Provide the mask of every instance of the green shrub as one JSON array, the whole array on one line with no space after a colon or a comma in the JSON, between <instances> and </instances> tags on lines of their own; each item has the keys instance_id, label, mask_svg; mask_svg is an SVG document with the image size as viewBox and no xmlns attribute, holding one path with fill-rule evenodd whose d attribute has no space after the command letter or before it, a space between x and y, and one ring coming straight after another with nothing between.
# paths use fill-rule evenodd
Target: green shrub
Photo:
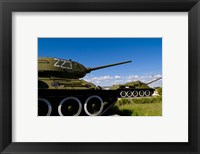
<instances>
[{"instance_id":1,"label":"green shrub","mask_svg":"<svg viewBox=\"0 0 200 154\"><path fill-rule=\"evenodd\" d=\"M156 90L157 90L159 95L162 96L162 87L157 87Z\"/></svg>"},{"instance_id":2,"label":"green shrub","mask_svg":"<svg viewBox=\"0 0 200 154\"><path fill-rule=\"evenodd\" d=\"M133 98L127 99L123 98L118 100L118 101L112 109L112 111L116 114L123 116L131 116L129 115L136 116L161 116L162 114L162 96L155 96L157 97L145 98Z\"/></svg>"},{"instance_id":3,"label":"green shrub","mask_svg":"<svg viewBox=\"0 0 200 154\"><path fill-rule=\"evenodd\" d=\"M119 106L132 103L132 101L128 99L122 98L120 100L119 99L117 103Z\"/></svg>"},{"instance_id":4,"label":"green shrub","mask_svg":"<svg viewBox=\"0 0 200 154\"><path fill-rule=\"evenodd\" d=\"M146 98L142 98L132 99L131 101L136 104L143 104L156 103L161 103L162 101L162 96L155 96L157 97Z\"/></svg>"}]
</instances>

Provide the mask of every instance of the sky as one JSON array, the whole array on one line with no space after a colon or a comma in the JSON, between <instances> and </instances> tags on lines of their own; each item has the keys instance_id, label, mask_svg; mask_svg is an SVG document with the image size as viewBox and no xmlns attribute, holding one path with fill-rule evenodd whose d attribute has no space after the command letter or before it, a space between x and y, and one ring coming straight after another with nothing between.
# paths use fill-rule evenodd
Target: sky
<instances>
[{"instance_id":1,"label":"sky","mask_svg":"<svg viewBox=\"0 0 200 154\"><path fill-rule=\"evenodd\" d=\"M93 83L100 86L111 86L114 84L119 84L139 80L143 82L148 82L152 80L162 76L162 38L38 38L38 57L51 57L65 59L71 59L82 64L87 67L94 67L104 65L130 60L133 62L125 64L116 66L94 71L86 75L83 79ZM157 81L157 82L150 84L151 87L162 86L162 80Z\"/></svg>"}]
</instances>

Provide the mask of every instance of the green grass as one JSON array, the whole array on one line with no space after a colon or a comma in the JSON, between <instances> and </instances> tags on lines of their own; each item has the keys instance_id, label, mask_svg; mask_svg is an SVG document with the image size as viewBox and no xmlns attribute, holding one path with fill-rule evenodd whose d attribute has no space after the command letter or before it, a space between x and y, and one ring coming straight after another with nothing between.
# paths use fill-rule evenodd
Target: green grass
<instances>
[{"instance_id":1,"label":"green grass","mask_svg":"<svg viewBox=\"0 0 200 154\"><path fill-rule=\"evenodd\" d=\"M162 114L162 96L156 96L158 97L145 98L141 98L125 99L123 98L119 100L118 101L112 109L114 113L118 114L122 116L161 116Z\"/></svg>"}]
</instances>

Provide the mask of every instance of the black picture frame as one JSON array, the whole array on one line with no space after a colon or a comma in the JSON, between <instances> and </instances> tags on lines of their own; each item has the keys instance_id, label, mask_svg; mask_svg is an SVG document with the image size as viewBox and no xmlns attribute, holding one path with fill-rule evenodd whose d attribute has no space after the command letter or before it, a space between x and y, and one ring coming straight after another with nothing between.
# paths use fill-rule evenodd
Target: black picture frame
<instances>
[{"instance_id":1,"label":"black picture frame","mask_svg":"<svg viewBox=\"0 0 200 154\"><path fill-rule=\"evenodd\" d=\"M199 49L200 45L200 4L199 0L56 0L0 0L0 76L0 151L3 153L67 153L92 153L96 154L103 153L105 154L110 153L114 153L118 154L127 153L139 154L154 153L172 154L176 153L183 154L200 154L200 106L199 102L200 96L198 92L200 85L199 79L200 73L199 69L200 63ZM87 11L104 12L104 11L123 12L188 12L189 18L189 62L189 101L189 143L108 143L34 143L16 143L12 142L12 12L63 12L65 11L79 11L77 12Z\"/></svg>"}]
</instances>

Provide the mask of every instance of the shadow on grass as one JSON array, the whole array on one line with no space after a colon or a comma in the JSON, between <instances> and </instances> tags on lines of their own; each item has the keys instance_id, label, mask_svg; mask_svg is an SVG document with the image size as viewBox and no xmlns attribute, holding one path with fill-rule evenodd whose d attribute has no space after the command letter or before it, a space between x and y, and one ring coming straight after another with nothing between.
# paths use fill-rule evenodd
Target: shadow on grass
<instances>
[{"instance_id":1,"label":"shadow on grass","mask_svg":"<svg viewBox=\"0 0 200 154\"><path fill-rule=\"evenodd\" d=\"M112 112L121 116L131 116L132 115L132 111L127 109L119 110L120 109L116 106L113 106L111 109Z\"/></svg>"}]
</instances>

